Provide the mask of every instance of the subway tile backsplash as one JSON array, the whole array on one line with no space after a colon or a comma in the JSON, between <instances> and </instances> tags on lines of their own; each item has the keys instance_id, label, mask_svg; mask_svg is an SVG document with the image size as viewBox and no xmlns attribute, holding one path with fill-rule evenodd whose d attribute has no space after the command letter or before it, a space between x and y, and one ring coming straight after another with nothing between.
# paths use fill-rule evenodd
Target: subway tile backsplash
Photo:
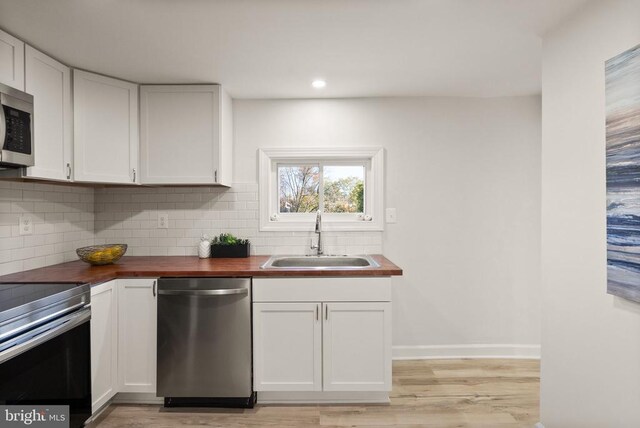
<instances>
[{"instance_id":1,"label":"subway tile backsplash","mask_svg":"<svg viewBox=\"0 0 640 428\"><path fill-rule=\"evenodd\" d=\"M17 272L77 259L75 248L93 244L95 239L94 228L94 189L75 186L22 182L0 181L0 275ZM19 219L21 215L28 215L33 223L32 235L19 235Z\"/></svg>"},{"instance_id":2,"label":"subway tile backsplash","mask_svg":"<svg viewBox=\"0 0 640 428\"><path fill-rule=\"evenodd\" d=\"M258 186L254 183L235 183L230 189L214 187L123 187L93 188L77 186L23 182L0 181L0 275L27 270L77 259L75 249L82 246L106 243L125 243L129 245L128 255L196 255L198 242L203 234L214 235L228 231L240 237L251 239L252 254L311 254L310 243L317 235L309 232L260 232L258 224ZM382 252L382 232L324 232L323 237L326 254L370 254ZM34 226L32 235L19 235L19 215L30 215ZM167 213L169 217L168 229L157 228L158 213Z\"/></svg>"},{"instance_id":3,"label":"subway tile backsplash","mask_svg":"<svg viewBox=\"0 0 640 428\"><path fill-rule=\"evenodd\" d=\"M310 254L310 241L317 236L309 232L259 232L258 184L237 183L229 189L214 187L109 188L97 189L95 195L95 227L96 243L120 242L129 244L129 255L196 255L198 242L203 234L214 235L224 232L230 232L237 236L250 239L253 254ZM362 253L382 253L382 232L325 232L323 236L325 252L333 254ZM169 217L169 229L157 228L158 214L167 212Z\"/></svg>"}]
</instances>

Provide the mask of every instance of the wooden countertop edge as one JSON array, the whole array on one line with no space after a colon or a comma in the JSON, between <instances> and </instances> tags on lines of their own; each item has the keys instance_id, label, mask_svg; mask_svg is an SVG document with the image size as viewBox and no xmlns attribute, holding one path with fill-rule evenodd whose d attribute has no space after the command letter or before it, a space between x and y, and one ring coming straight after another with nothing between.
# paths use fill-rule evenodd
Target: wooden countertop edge
<instances>
[{"instance_id":1,"label":"wooden countertop edge","mask_svg":"<svg viewBox=\"0 0 640 428\"><path fill-rule=\"evenodd\" d=\"M89 283L93 285L120 278L165 277L185 277L189 276L204 277L359 277L402 276L403 270L381 255L370 256L379 263L381 267L349 270L305 270L287 269L267 270L259 268L270 256L253 256L241 259L199 259L194 256L126 256L116 264L104 266L90 266L80 261L74 261L7 275L0 276L0 283L24 283L69 282ZM164 267L173 264L173 267Z\"/></svg>"}]
</instances>

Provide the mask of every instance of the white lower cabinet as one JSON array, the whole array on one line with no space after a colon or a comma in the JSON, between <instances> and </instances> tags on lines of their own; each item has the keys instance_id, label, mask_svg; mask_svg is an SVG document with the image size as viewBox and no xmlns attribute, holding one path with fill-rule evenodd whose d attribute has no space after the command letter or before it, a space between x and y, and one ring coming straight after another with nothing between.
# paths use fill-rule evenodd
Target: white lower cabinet
<instances>
[{"instance_id":1,"label":"white lower cabinet","mask_svg":"<svg viewBox=\"0 0 640 428\"><path fill-rule=\"evenodd\" d=\"M254 278L254 302L253 306L254 340L254 390L265 392L319 392L323 393L358 392L386 392L391 390L391 319L390 278L384 278L264 278ZM349 301L357 292L361 301ZM370 282L370 292L365 286Z\"/></svg>"},{"instance_id":2,"label":"white lower cabinet","mask_svg":"<svg viewBox=\"0 0 640 428\"><path fill-rule=\"evenodd\" d=\"M117 279L91 287L91 371L92 393L92 412L95 413L111 400L115 394L121 392L144 393L156 393L156 279Z\"/></svg>"},{"instance_id":3,"label":"white lower cabinet","mask_svg":"<svg viewBox=\"0 0 640 428\"><path fill-rule=\"evenodd\" d=\"M253 278L253 334L254 390L271 395L273 401L293 399L343 400L358 399L344 394L359 394L366 399L383 400L382 393L387 399L391 386L391 278ZM156 394L157 313L157 280L153 278L113 280L91 288L92 303L91 338L92 409L95 413L118 393Z\"/></svg>"},{"instance_id":4,"label":"white lower cabinet","mask_svg":"<svg viewBox=\"0 0 640 428\"><path fill-rule=\"evenodd\" d=\"M118 349L118 310L117 289L115 280L91 288L91 320L90 324L91 344L91 371L92 393L92 412L97 411L115 395L118 389L117 365Z\"/></svg>"},{"instance_id":5,"label":"white lower cabinet","mask_svg":"<svg viewBox=\"0 0 640 428\"><path fill-rule=\"evenodd\" d=\"M150 393L156 393L156 360L157 338L157 306L156 289L157 281L153 279L119 279L118 284L118 304L119 308L118 343L118 354L119 392Z\"/></svg>"},{"instance_id":6,"label":"white lower cabinet","mask_svg":"<svg viewBox=\"0 0 640 428\"><path fill-rule=\"evenodd\" d=\"M391 386L391 302L333 302L324 304L323 343L323 391L389 391Z\"/></svg>"},{"instance_id":7,"label":"white lower cabinet","mask_svg":"<svg viewBox=\"0 0 640 428\"><path fill-rule=\"evenodd\" d=\"M254 320L254 390L259 391L322 391L322 335L320 315L321 303L255 303L253 308Z\"/></svg>"}]
</instances>

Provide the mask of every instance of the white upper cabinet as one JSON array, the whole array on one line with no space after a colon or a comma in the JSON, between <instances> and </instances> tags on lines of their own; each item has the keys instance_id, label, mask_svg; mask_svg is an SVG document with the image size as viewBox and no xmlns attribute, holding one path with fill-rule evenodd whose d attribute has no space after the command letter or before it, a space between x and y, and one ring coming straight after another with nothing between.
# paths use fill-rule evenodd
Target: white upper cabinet
<instances>
[{"instance_id":1,"label":"white upper cabinet","mask_svg":"<svg viewBox=\"0 0 640 428\"><path fill-rule=\"evenodd\" d=\"M131 83L75 69L73 74L74 82L74 175L75 181L107 183L132 184L139 183L138 164L138 85Z\"/></svg>"},{"instance_id":2,"label":"white upper cabinet","mask_svg":"<svg viewBox=\"0 0 640 428\"><path fill-rule=\"evenodd\" d=\"M230 185L232 178L231 172L232 136L232 100L219 85L142 85L140 91L141 109L140 113L141 139L140 146L141 162L141 183L146 184L211 184Z\"/></svg>"},{"instance_id":3,"label":"white upper cabinet","mask_svg":"<svg viewBox=\"0 0 640 428\"><path fill-rule=\"evenodd\" d=\"M24 91L25 87L24 82L24 50L25 46L23 42L8 34L0 30L0 83L10 86L16 89Z\"/></svg>"},{"instance_id":4,"label":"white upper cabinet","mask_svg":"<svg viewBox=\"0 0 640 428\"><path fill-rule=\"evenodd\" d=\"M67 181L72 178L72 155L73 149L72 126L71 89L71 71L68 67L38 51L30 46L26 46L25 53L25 91L34 96L34 128L35 166L27 168L26 177L33 178Z\"/></svg>"}]
</instances>

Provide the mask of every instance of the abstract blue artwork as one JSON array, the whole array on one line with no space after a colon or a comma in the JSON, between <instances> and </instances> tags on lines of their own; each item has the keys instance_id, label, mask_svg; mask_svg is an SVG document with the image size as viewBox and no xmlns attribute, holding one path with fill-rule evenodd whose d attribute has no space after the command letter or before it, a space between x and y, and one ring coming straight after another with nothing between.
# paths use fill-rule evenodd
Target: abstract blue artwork
<instances>
[{"instance_id":1,"label":"abstract blue artwork","mask_svg":"<svg viewBox=\"0 0 640 428\"><path fill-rule=\"evenodd\" d=\"M606 96L606 166L607 188L607 290L609 294L640 302L640 45L607 61L605 66Z\"/></svg>"}]
</instances>

